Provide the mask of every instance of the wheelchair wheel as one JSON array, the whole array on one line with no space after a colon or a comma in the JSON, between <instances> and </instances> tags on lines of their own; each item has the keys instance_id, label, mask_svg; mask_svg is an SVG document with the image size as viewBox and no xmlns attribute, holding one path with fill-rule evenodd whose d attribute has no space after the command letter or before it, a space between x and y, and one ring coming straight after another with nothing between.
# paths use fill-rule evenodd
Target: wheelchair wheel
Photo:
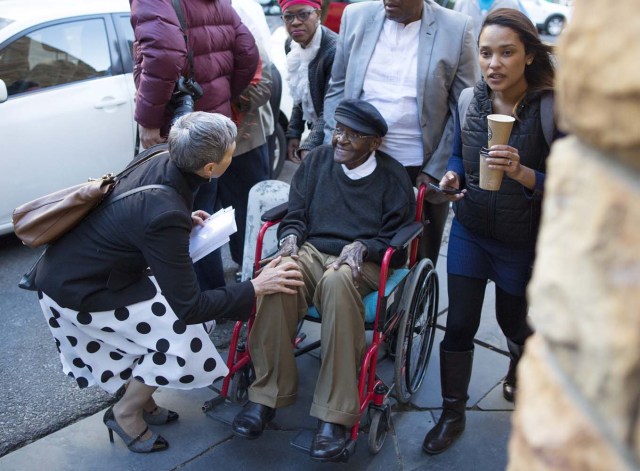
<instances>
[{"instance_id":1,"label":"wheelchair wheel","mask_svg":"<svg viewBox=\"0 0 640 471\"><path fill-rule=\"evenodd\" d=\"M400 403L407 403L411 397L421 386L430 357L434 341L437 316L439 288L437 275L432 262L428 259L422 259L412 270L403 293L402 306L404 313L399 325L396 339L395 372L395 389L397 398Z\"/></svg>"},{"instance_id":2,"label":"wheelchair wheel","mask_svg":"<svg viewBox=\"0 0 640 471\"><path fill-rule=\"evenodd\" d=\"M248 388L255 379L255 373L252 366L245 366L242 370L237 372L233 377L230 383L229 392L228 396L231 402L244 406L248 401Z\"/></svg>"},{"instance_id":3,"label":"wheelchair wheel","mask_svg":"<svg viewBox=\"0 0 640 471\"><path fill-rule=\"evenodd\" d=\"M368 449L371 454L378 454L382 447L386 438L389 428L388 408L385 413L385 411L377 409L373 409L371 412L368 440Z\"/></svg>"}]
</instances>

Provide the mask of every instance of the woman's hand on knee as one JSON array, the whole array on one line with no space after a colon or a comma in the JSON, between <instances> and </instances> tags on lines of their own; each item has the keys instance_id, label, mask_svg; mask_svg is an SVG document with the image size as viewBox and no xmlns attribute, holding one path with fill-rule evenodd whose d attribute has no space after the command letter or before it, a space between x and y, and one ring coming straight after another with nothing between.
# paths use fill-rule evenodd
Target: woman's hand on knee
<instances>
[{"instance_id":1,"label":"woman's hand on knee","mask_svg":"<svg viewBox=\"0 0 640 471\"><path fill-rule=\"evenodd\" d=\"M304 285L302 278L303 278L298 266L295 262L288 262L280 264L282 257L278 256L261 269L260 274L251 281L253 285L256 296L260 296L278 293L293 294L297 293L297 287Z\"/></svg>"}]
</instances>

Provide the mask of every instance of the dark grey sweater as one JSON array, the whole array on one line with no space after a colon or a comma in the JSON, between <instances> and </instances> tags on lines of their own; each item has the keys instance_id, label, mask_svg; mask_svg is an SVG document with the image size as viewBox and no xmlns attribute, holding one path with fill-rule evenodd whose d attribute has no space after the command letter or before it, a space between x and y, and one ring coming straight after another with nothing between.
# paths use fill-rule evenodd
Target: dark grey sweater
<instances>
[{"instance_id":1,"label":"dark grey sweater","mask_svg":"<svg viewBox=\"0 0 640 471\"><path fill-rule=\"evenodd\" d=\"M352 180L347 177L340 165L333 161L333 148L329 146L320 146L311 151L294 176L291 184L288 212L278 229L279 238L294 233L300 246L306 241L325 254L339 255L344 246L358 240L367 246L366 261L380 263L388 244L398 230L411 222L415 215L415 199L413 189L406 171L401 164L382 152L376 152L377 167L371 175L358 180Z\"/></svg>"}]
</instances>

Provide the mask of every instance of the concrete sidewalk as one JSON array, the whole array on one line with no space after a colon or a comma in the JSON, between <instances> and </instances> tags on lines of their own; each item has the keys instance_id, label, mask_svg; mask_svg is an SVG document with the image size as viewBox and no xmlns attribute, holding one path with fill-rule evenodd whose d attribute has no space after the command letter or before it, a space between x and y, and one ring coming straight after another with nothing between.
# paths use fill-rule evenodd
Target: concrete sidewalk
<instances>
[{"instance_id":1,"label":"concrete sidewalk","mask_svg":"<svg viewBox=\"0 0 640 471\"><path fill-rule=\"evenodd\" d=\"M435 456L425 455L421 449L422 440L441 412L438 347L446 320L446 243L438 263L441 293L436 341L423 385L408 406L398 406L392 398L392 428L380 453L374 456L368 452L366 431L361 431L354 456L345 464L326 464L313 462L303 453L291 447L290 442L301 429L314 429L316 421L308 415L319 364L318 354L313 353L299 358L300 386L299 400L294 406L281 410L260 439L248 441L234 437L228 423L239 409L235 404L224 404L217 409L218 421L201 412L202 403L217 394L209 388L187 391L159 389L156 396L158 403L180 413L180 420L174 424L153 428L169 441L170 449L164 452L142 455L129 452L118 436L111 445L100 412L0 458L0 471L45 470L150 470L157 471L177 469L193 471L232 467L236 469L312 470L328 468L358 470L500 470L506 467L512 405L502 398L500 382L507 369L506 343L495 321L493 283L488 284L482 323L478 335L469 395L466 432L448 452ZM389 384L393 376L393 362L386 359L379 363L379 375ZM310 341L319 334L316 324L303 327Z\"/></svg>"}]
</instances>

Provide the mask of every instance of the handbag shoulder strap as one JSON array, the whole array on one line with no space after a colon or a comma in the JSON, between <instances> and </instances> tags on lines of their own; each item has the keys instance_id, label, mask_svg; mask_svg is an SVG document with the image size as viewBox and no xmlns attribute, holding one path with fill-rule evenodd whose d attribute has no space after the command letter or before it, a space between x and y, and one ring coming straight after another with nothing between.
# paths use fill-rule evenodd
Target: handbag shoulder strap
<instances>
[{"instance_id":1,"label":"handbag shoulder strap","mask_svg":"<svg viewBox=\"0 0 640 471\"><path fill-rule=\"evenodd\" d=\"M152 158L160 154L168 151L168 146L165 142L151 147L138 154L133 162L132 162L123 170L115 176L116 180L125 176L132 172L136 168L142 164L146 162Z\"/></svg>"},{"instance_id":2,"label":"handbag shoulder strap","mask_svg":"<svg viewBox=\"0 0 640 471\"><path fill-rule=\"evenodd\" d=\"M170 190L175 191L172 187L166 185L156 184L149 184L151 185L146 185L131 189L106 202L105 204L100 206L98 209L103 209L111 205L116 202L129 196L136 193L151 189L166 189Z\"/></svg>"}]
</instances>

